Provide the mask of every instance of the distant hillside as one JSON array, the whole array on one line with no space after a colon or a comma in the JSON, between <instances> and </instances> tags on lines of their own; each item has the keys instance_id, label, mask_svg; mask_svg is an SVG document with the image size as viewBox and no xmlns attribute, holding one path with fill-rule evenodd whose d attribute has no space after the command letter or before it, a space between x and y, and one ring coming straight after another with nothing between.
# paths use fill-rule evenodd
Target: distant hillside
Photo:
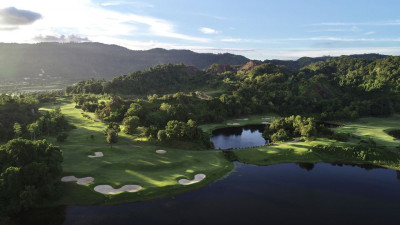
<instances>
[{"instance_id":1,"label":"distant hillside","mask_svg":"<svg viewBox=\"0 0 400 225\"><path fill-rule=\"evenodd\" d=\"M182 91L187 92L201 89L211 84L212 80L216 78L211 74L207 73L192 66L188 66L181 64L165 64L154 66L147 70L133 72L132 74L128 75L117 76L109 81L92 79L80 81L73 85L66 88L66 92L70 94L89 93L99 94L104 93L122 94L133 95L160 94L173 93Z\"/></svg>"},{"instance_id":2,"label":"distant hillside","mask_svg":"<svg viewBox=\"0 0 400 225\"><path fill-rule=\"evenodd\" d=\"M220 64L238 65L243 64L250 60L245 57L226 53L226 54L197 53L187 50L176 50L154 49L143 51L135 51L114 45L109 45L98 43L50 43L28 44L14 44L0 43L0 80L5 81L32 80L45 81L54 80L75 81L92 78L101 78L110 79L118 75L129 74L135 71L144 70L156 65L170 63L174 64L183 63L200 69L204 69L215 63Z\"/></svg>"},{"instance_id":3,"label":"distant hillside","mask_svg":"<svg viewBox=\"0 0 400 225\"><path fill-rule=\"evenodd\" d=\"M300 58L297 60L265 60L264 63L271 63L275 65L283 65L287 67L292 70L298 70L303 67L307 66L313 63L325 61L328 59L332 58L336 58L338 57L324 56L322 57L317 57L313 58L309 57L304 57ZM356 58L371 60L376 59L381 59L387 57L387 55L375 54L371 53L373 54L361 54L349 55L349 57Z\"/></svg>"}]
</instances>

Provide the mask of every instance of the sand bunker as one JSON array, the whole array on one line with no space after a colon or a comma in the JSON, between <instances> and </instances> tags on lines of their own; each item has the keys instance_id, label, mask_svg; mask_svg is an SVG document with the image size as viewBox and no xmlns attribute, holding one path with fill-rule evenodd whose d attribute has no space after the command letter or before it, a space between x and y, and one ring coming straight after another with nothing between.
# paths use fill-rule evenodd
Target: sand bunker
<instances>
[{"instance_id":1,"label":"sand bunker","mask_svg":"<svg viewBox=\"0 0 400 225\"><path fill-rule=\"evenodd\" d=\"M360 136L364 136L362 134L358 133L353 133L353 135Z\"/></svg>"},{"instance_id":2,"label":"sand bunker","mask_svg":"<svg viewBox=\"0 0 400 225\"><path fill-rule=\"evenodd\" d=\"M243 118L239 119L235 119L241 121L246 121L250 119L247 118Z\"/></svg>"},{"instance_id":3,"label":"sand bunker","mask_svg":"<svg viewBox=\"0 0 400 225\"><path fill-rule=\"evenodd\" d=\"M228 126L236 126L240 125L240 123L227 123Z\"/></svg>"},{"instance_id":4,"label":"sand bunker","mask_svg":"<svg viewBox=\"0 0 400 225\"><path fill-rule=\"evenodd\" d=\"M164 154L168 151L164 150L156 150L156 153L160 154Z\"/></svg>"},{"instance_id":5,"label":"sand bunker","mask_svg":"<svg viewBox=\"0 0 400 225\"><path fill-rule=\"evenodd\" d=\"M271 123L268 122L262 122L261 124L267 125Z\"/></svg>"},{"instance_id":6,"label":"sand bunker","mask_svg":"<svg viewBox=\"0 0 400 225\"><path fill-rule=\"evenodd\" d=\"M272 118L268 117L264 117L266 118L262 118L262 120L270 120Z\"/></svg>"},{"instance_id":7,"label":"sand bunker","mask_svg":"<svg viewBox=\"0 0 400 225\"><path fill-rule=\"evenodd\" d=\"M67 177L62 177L61 180L63 182L68 182L77 181L75 182L79 185L85 185L90 183L94 181L94 178L92 177L78 178L74 176L65 176Z\"/></svg>"},{"instance_id":8,"label":"sand bunker","mask_svg":"<svg viewBox=\"0 0 400 225\"><path fill-rule=\"evenodd\" d=\"M189 185L200 182L201 181L204 179L205 179L206 175L204 174L196 174L193 180L181 179L178 181L181 185Z\"/></svg>"},{"instance_id":9,"label":"sand bunker","mask_svg":"<svg viewBox=\"0 0 400 225\"><path fill-rule=\"evenodd\" d=\"M399 143L400 143L400 139L396 139L395 141Z\"/></svg>"},{"instance_id":10,"label":"sand bunker","mask_svg":"<svg viewBox=\"0 0 400 225\"><path fill-rule=\"evenodd\" d=\"M112 186L108 185L99 185L94 188L94 190L97 192L104 194L115 194L125 192L136 192L142 189L143 188L139 185L125 185L118 189L114 189Z\"/></svg>"},{"instance_id":11,"label":"sand bunker","mask_svg":"<svg viewBox=\"0 0 400 225\"><path fill-rule=\"evenodd\" d=\"M94 155L88 155L88 157L92 158L103 157L104 156L102 152L95 152Z\"/></svg>"}]
</instances>

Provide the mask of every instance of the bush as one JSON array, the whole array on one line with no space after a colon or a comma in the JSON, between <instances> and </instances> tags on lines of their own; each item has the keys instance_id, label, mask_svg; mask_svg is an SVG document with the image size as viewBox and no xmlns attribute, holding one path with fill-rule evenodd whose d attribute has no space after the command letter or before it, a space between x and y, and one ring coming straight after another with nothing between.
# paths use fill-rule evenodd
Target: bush
<instances>
[{"instance_id":1,"label":"bush","mask_svg":"<svg viewBox=\"0 0 400 225\"><path fill-rule=\"evenodd\" d=\"M283 129L279 129L278 132L274 133L271 137L271 141L273 142L286 141L290 139L290 138L287 134L287 132Z\"/></svg>"}]
</instances>

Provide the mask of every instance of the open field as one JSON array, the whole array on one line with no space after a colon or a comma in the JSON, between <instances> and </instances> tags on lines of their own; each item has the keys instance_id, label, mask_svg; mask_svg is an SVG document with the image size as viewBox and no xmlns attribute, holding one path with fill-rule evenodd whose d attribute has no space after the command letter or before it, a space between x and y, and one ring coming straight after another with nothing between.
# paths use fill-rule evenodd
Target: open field
<instances>
[{"instance_id":1,"label":"open field","mask_svg":"<svg viewBox=\"0 0 400 225\"><path fill-rule=\"evenodd\" d=\"M191 151L182 149L164 148L167 152L166 154L158 154L154 151L161 148L150 142L135 141L135 136L130 136L120 133L119 142L110 147L106 142L103 132L106 124L82 117L80 109L75 108L69 99L61 99L59 104L45 106L40 110L49 110L58 106L69 121L77 128L70 131L67 140L62 144L57 143L63 151L64 160L63 165L63 174L67 176L86 177L90 176L95 178L94 182L85 186L79 186L73 182L64 184L65 193L56 204L109 204L158 198L195 189L204 186L228 173L234 166L223 157L221 152ZM124 193L116 195L105 195L98 193L93 190L96 185L110 185L116 188L126 185L141 185L143 189L135 193ZM208 175L203 181L192 185L184 186L178 183L178 180L183 178L191 180L198 172ZM103 152L104 157L98 158L88 158L96 152ZM51 142L55 143L54 138L48 138Z\"/></svg>"}]
</instances>

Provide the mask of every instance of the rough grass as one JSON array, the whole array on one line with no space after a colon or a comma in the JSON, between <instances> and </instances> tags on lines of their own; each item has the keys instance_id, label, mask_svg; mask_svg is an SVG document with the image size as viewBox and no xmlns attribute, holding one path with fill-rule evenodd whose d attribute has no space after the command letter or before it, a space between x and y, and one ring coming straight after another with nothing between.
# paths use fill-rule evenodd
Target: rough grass
<instances>
[{"instance_id":1,"label":"rough grass","mask_svg":"<svg viewBox=\"0 0 400 225\"><path fill-rule=\"evenodd\" d=\"M44 105L40 110L49 110L58 106L66 117L76 128L69 132L69 136L65 142L56 144L60 146L63 151L64 160L63 165L64 175L74 175L78 177L90 176L95 178L95 182L85 186L79 186L72 182L63 184L65 192L57 204L110 204L131 201L137 201L162 197L198 188L203 186L223 176L232 169L233 165L226 160L220 152L202 151L191 151L183 149L164 148L168 154L161 155L154 152L161 148L147 141L135 141L135 137L130 136L120 133L119 142L110 147L106 142L103 132L106 124L82 117L80 109L74 109L74 104L68 99L61 99L59 104ZM117 188L123 185L132 184L142 185L143 189L135 193L126 193L110 196L106 196L93 190L95 185L107 184ZM196 173L203 173L208 176L205 180L194 185L184 186L177 183L180 178L192 179ZM95 152L103 152L105 157L97 158L88 158ZM48 138L51 142L55 143L54 138Z\"/></svg>"}]
</instances>

